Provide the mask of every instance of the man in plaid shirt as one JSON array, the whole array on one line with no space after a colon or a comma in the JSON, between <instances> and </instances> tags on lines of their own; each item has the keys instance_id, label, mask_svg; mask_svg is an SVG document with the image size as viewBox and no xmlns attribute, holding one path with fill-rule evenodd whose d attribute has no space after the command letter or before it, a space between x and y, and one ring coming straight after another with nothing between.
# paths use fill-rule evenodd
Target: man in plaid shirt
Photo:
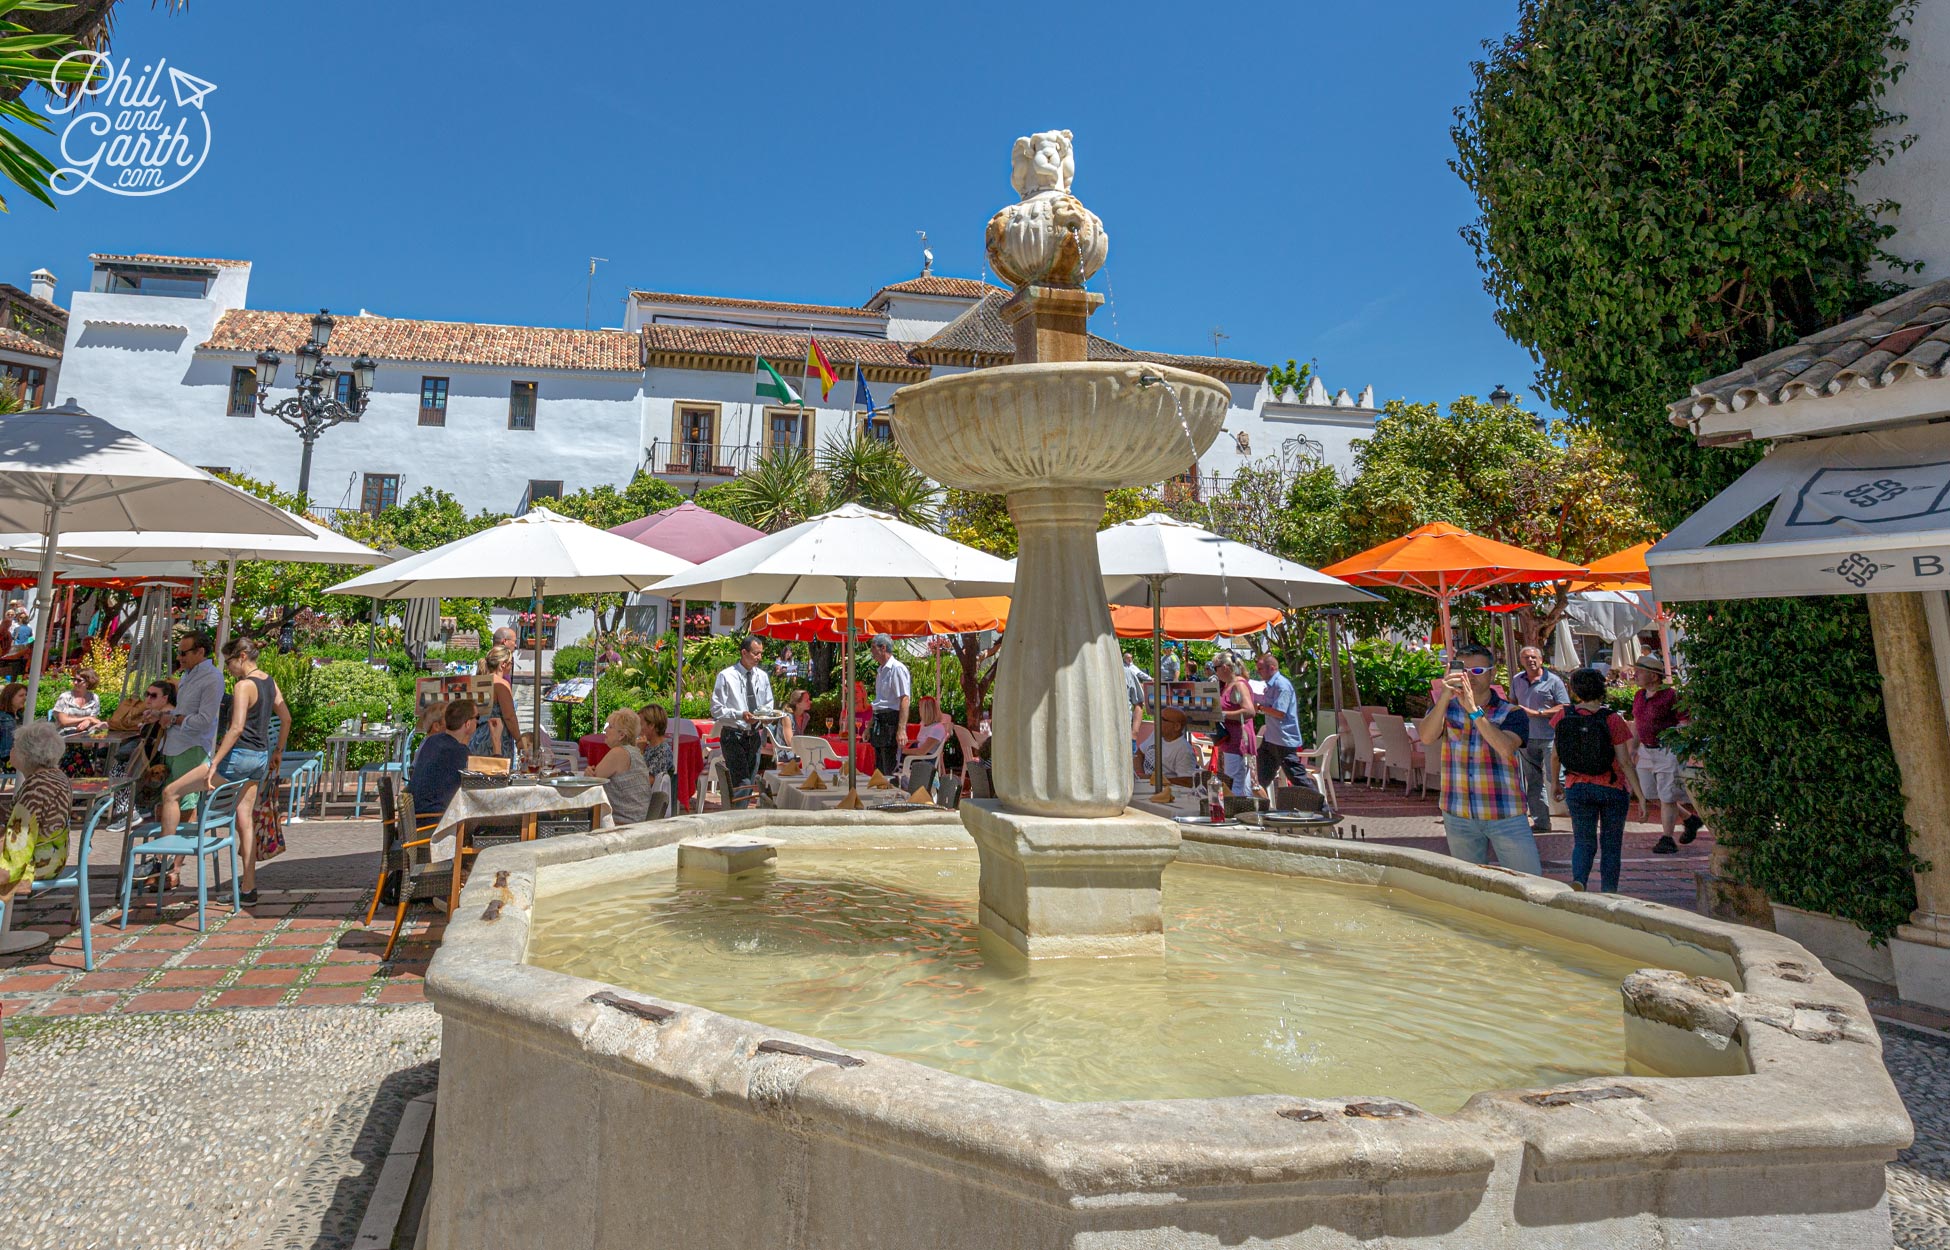
<instances>
[{"instance_id":1,"label":"man in plaid shirt","mask_svg":"<svg viewBox=\"0 0 1950 1250\"><path fill-rule=\"evenodd\" d=\"M1541 876L1541 862L1527 816L1519 761L1528 736L1528 714L1522 707L1503 699L1491 689L1495 658L1487 648L1471 644L1457 650L1450 671L1436 691L1433 709L1417 724L1419 738L1430 749L1441 742L1443 772L1442 805L1445 830L1452 855L1471 863L1485 864L1492 849L1501 867Z\"/></svg>"}]
</instances>

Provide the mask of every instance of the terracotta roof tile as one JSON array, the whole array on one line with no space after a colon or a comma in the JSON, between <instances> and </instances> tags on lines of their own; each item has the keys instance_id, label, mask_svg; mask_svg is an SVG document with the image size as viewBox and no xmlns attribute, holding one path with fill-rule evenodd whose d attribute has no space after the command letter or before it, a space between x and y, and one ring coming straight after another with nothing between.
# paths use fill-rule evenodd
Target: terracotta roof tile
<instances>
[{"instance_id":1,"label":"terracotta roof tile","mask_svg":"<svg viewBox=\"0 0 1950 1250\"><path fill-rule=\"evenodd\" d=\"M327 350L334 360L350 359L362 352L386 360L628 372L642 369L638 336L620 331L600 331L386 318L370 316L339 316ZM225 311L202 349L256 352L267 344L284 355L295 351L309 334L311 314L262 310Z\"/></svg>"},{"instance_id":2,"label":"terracotta roof tile","mask_svg":"<svg viewBox=\"0 0 1950 1250\"><path fill-rule=\"evenodd\" d=\"M915 278L882 287L865 307L872 308L890 293L977 299L991 293L999 293L1006 297L1008 292L1000 287L980 280L924 274Z\"/></svg>"},{"instance_id":3,"label":"terracotta roof tile","mask_svg":"<svg viewBox=\"0 0 1950 1250\"><path fill-rule=\"evenodd\" d=\"M911 348L914 358L931 363L971 363L982 366L1012 362L1014 355L1014 337L998 312L1007 295L996 289L926 341ZM1257 382L1264 379L1266 366L1245 360L1137 351L1092 334L1085 350L1089 360L1141 360L1202 372L1221 381Z\"/></svg>"},{"instance_id":4,"label":"terracotta roof tile","mask_svg":"<svg viewBox=\"0 0 1950 1250\"><path fill-rule=\"evenodd\" d=\"M90 255L91 262L134 263L179 266L244 267L250 265L249 261L214 258L196 258L149 254L111 254L99 253Z\"/></svg>"},{"instance_id":5,"label":"terracotta roof tile","mask_svg":"<svg viewBox=\"0 0 1950 1250\"><path fill-rule=\"evenodd\" d=\"M802 313L825 316L841 316L879 319L882 315L870 309L849 307L736 298L631 290L631 298L642 303L684 305L779 312Z\"/></svg>"},{"instance_id":6,"label":"terracotta roof tile","mask_svg":"<svg viewBox=\"0 0 1950 1250\"><path fill-rule=\"evenodd\" d=\"M758 354L774 360L803 361L807 353L807 335L713 327L653 324L642 327L644 347L649 353L677 353L748 358ZM909 356L906 345L882 338L822 337L821 347L836 369L855 362L874 368L893 368L925 372L927 367Z\"/></svg>"},{"instance_id":7,"label":"terracotta roof tile","mask_svg":"<svg viewBox=\"0 0 1950 1250\"><path fill-rule=\"evenodd\" d=\"M63 350L61 346L48 344L21 331L8 327L0 327L0 350L10 351L54 359L61 359Z\"/></svg>"},{"instance_id":8,"label":"terracotta roof tile","mask_svg":"<svg viewBox=\"0 0 1950 1250\"><path fill-rule=\"evenodd\" d=\"M1875 390L1912 379L1938 379L1950 376L1950 278L1910 290L1870 308L1854 318L1808 336L1790 346L1747 362L1734 371L1696 384L1686 398L1669 404L1670 419L1680 426L1708 415L1738 412L1750 406L1822 399L1854 390Z\"/></svg>"}]
</instances>

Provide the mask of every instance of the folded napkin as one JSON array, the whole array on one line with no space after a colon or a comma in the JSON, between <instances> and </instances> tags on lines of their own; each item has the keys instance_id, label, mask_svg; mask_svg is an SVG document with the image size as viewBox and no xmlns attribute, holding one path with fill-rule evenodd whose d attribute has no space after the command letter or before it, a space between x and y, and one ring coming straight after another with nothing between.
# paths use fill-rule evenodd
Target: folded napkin
<instances>
[{"instance_id":1,"label":"folded napkin","mask_svg":"<svg viewBox=\"0 0 1950 1250\"><path fill-rule=\"evenodd\" d=\"M931 804L933 801L925 785L917 788L908 796L913 802L920 803Z\"/></svg>"},{"instance_id":2,"label":"folded napkin","mask_svg":"<svg viewBox=\"0 0 1950 1250\"><path fill-rule=\"evenodd\" d=\"M826 790L828 786L819 773L815 771L809 775L808 780L802 784L801 789L807 791Z\"/></svg>"},{"instance_id":3,"label":"folded napkin","mask_svg":"<svg viewBox=\"0 0 1950 1250\"><path fill-rule=\"evenodd\" d=\"M889 779L876 767L869 780L870 788L883 789L890 785Z\"/></svg>"},{"instance_id":4,"label":"folded napkin","mask_svg":"<svg viewBox=\"0 0 1950 1250\"><path fill-rule=\"evenodd\" d=\"M794 777L801 775L805 769L802 762L798 760L791 760L779 766L778 771L781 776Z\"/></svg>"}]
</instances>

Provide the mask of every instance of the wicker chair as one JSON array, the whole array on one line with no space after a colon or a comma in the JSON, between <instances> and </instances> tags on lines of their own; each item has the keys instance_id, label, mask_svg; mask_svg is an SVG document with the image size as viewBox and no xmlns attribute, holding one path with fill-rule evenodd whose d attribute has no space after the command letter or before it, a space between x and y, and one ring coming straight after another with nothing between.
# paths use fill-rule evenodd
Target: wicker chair
<instances>
[{"instance_id":1,"label":"wicker chair","mask_svg":"<svg viewBox=\"0 0 1950 1250\"><path fill-rule=\"evenodd\" d=\"M398 778L381 774L377 783L381 816L381 861L379 875L365 922L370 926L389 877L396 877L397 905L395 918L382 959L389 960L399 937L406 911L414 896L416 880L428 868L414 852L431 844L430 836L424 837L401 814L414 811L411 794L399 788Z\"/></svg>"}]
</instances>

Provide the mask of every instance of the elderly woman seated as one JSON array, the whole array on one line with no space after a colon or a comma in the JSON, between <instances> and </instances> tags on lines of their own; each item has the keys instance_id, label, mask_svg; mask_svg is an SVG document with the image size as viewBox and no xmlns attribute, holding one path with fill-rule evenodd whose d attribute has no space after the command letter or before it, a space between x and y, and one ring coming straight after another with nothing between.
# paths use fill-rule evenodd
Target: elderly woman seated
<instances>
[{"instance_id":1,"label":"elderly woman seated","mask_svg":"<svg viewBox=\"0 0 1950 1250\"><path fill-rule=\"evenodd\" d=\"M66 746L58 729L45 721L25 724L15 733L8 764L21 778L10 795L0 801L5 806L0 825L11 825L17 813L33 815L36 827L30 870L12 875L12 880L0 882L0 888L9 891L29 877L44 880L58 875L66 863L72 794L69 779L58 767Z\"/></svg>"}]
</instances>

